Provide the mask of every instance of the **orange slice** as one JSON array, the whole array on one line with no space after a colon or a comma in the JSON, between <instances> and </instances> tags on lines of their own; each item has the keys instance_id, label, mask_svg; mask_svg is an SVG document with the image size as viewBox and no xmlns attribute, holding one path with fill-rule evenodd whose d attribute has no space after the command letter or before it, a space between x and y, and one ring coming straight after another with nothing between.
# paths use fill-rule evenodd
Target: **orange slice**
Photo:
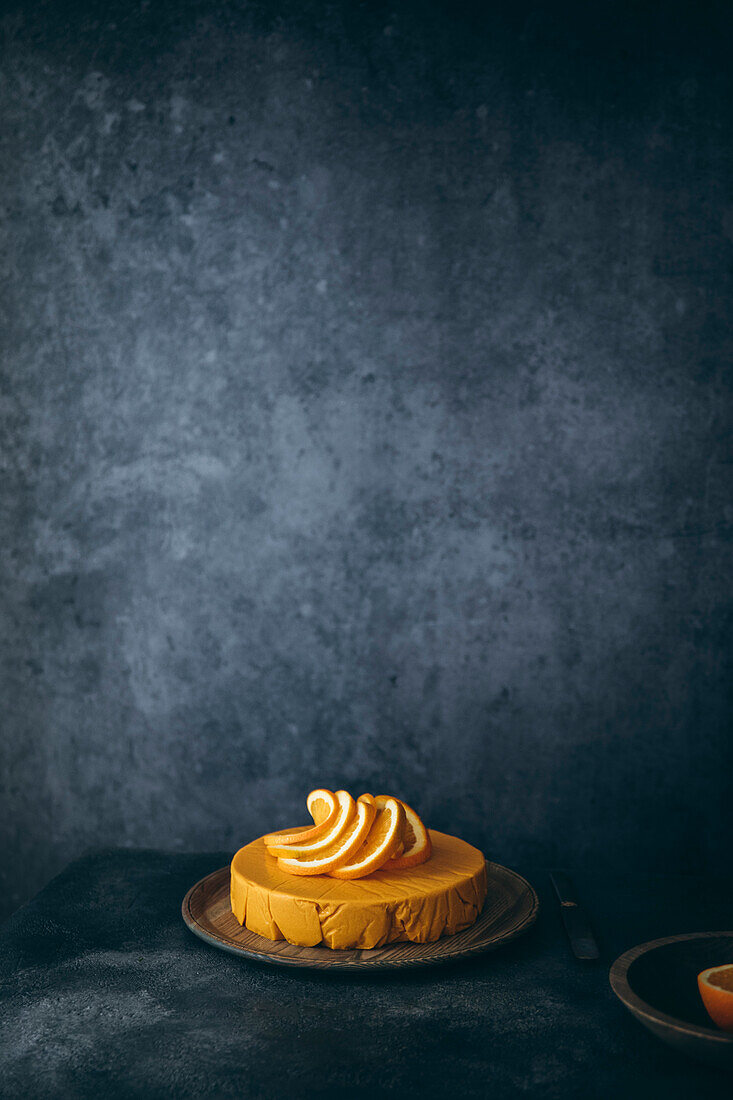
<instances>
[{"instance_id":1,"label":"orange slice","mask_svg":"<svg viewBox=\"0 0 733 1100\"><path fill-rule=\"evenodd\" d=\"M733 964L727 964L722 966L709 968L701 972L698 976L698 986L705 1007L712 1020L723 1030L733 1033Z\"/></svg>"},{"instance_id":2,"label":"orange slice","mask_svg":"<svg viewBox=\"0 0 733 1100\"><path fill-rule=\"evenodd\" d=\"M315 823L313 826L304 826L274 832L265 836L264 841L266 846L277 846L294 844L316 839L325 834L336 821L339 810L338 802L333 792L323 789L313 790L308 796L307 801L308 808Z\"/></svg>"},{"instance_id":3,"label":"orange slice","mask_svg":"<svg viewBox=\"0 0 733 1100\"><path fill-rule=\"evenodd\" d=\"M333 823L334 815L339 811L336 797L331 791L324 789L314 789L307 797L307 807L315 823L315 827L319 829Z\"/></svg>"},{"instance_id":4,"label":"orange slice","mask_svg":"<svg viewBox=\"0 0 733 1100\"><path fill-rule=\"evenodd\" d=\"M287 829L272 832L262 838L268 848L271 846L284 845L295 843L300 840L308 839L312 826L294 826Z\"/></svg>"},{"instance_id":5,"label":"orange slice","mask_svg":"<svg viewBox=\"0 0 733 1100\"><path fill-rule=\"evenodd\" d=\"M370 874L382 867L392 855L396 844L400 839L405 820L405 812L399 800L384 796L381 807L379 796L375 801L376 816L364 843L356 853L353 860L337 866L328 872L332 877L340 879L356 879Z\"/></svg>"},{"instance_id":6,"label":"orange slice","mask_svg":"<svg viewBox=\"0 0 733 1100\"><path fill-rule=\"evenodd\" d=\"M356 805L351 795L345 789L335 793L338 811L335 819L327 830L316 838L301 842L297 840L291 843L284 843L276 838L274 843L266 843L266 847L271 855L278 857L308 858L326 850L344 836L355 815Z\"/></svg>"},{"instance_id":7,"label":"orange slice","mask_svg":"<svg viewBox=\"0 0 733 1100\"><path fill-rule=\"evenodd\" d=\"M338 867L349 862L356 852L360 850L369 834L377 812L374 805L360 799L355 804L355 813L350 819L345 831L329 847L301 858L289 856L278 858L278 867L294 875L316 875L329 873Z\"/></svg>"},{"instance_id":8,"label":"orange slice","mask_svg":"<svg viewBox=\"0 0 733 1100\"><path fill-rule=\"evenodd\" d=\"M359 796L359 799L369 801L376 805L378 809L382 809L384 806L384 802L387 796L382 795L377 797L377 800L371 794L365 793ZM401 836L399 834L396 839L395 846L393 850L393 857L395 857L402 854L404 847Z\"/></svg>"},{"instance_id":9,"label":"orange slice","mask_svg":"<svg viewBox=\"0 0 733 1100\"><path fill-rule=\"evenodd\" d=\"M402 827L398 832L395 839L395 844L392 852L390 858L395 858L401 855L404 850L404 822ZM392 796L378 795L375 799L375 803L378 809L383 809L387 798ZM402 801L397 799L398 802Z\"/></svg>"},{"instance_id":10,"label":"orange slice","mask_svg":"<svg viewBox=\"0 0 733 1100\"><path fill-rule=\"evenodd\" d=\"M402 852L397 852L385 865L385 870L399 870L406 869L420 865L429 859L432 852L432 846L428 832L422 820L412 808L405 803L401 802L405 812L405 823L402 836L403 848ZM379 805L379 796L376 803Z\"/></svg>"}]
</instances>

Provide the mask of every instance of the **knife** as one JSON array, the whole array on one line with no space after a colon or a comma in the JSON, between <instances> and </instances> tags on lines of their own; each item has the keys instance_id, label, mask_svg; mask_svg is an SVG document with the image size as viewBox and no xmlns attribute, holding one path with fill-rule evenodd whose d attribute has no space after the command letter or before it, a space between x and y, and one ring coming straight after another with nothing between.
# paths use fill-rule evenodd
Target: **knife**
<instances>
[{"instance_id":1,"label":"knife","mask_svg":"<svg viewBox=\"0 0 733 1100\"><path fill-rule=\"evenodd\" d=\"M593 960L599 958L599 950L585 913L578 903L576 892L570 876L561 871L551 871L550 877L559 901L562 920L574 954L579 960Z\"/></svg>"}]
</instances>

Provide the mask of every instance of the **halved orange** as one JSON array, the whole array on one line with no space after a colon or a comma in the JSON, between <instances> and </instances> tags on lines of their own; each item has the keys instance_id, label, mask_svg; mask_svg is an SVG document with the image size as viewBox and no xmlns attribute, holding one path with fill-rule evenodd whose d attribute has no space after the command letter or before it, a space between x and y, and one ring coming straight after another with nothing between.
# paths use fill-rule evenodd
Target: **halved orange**
<instances>
[{"instance_id":1,"label":"halved orange","mask_svg":"<svg viewBox=\"0 0 733 1100\"><path fill-rule=\"evenodd\" d=\"M354 856L352 861L340 864L328 872L332 877L340 879L356 879L370 874L382 867L391 856L404 826L405 812L400 802L392 797L385 797L380 801L378 797L373 808L377 812L371 828L363 844Z\"/></svg>"},{"instance_id":2,"label":"halved orange","mask_svg":"<svg viewBox=\"0 0 733 1100\"><path fill-rule=\"evenodd\" d=\"M356 804L350 794L345 789L335 793L338 809L335 820L326 831L314 839L298 842L284 843L276 838L273 843L266 843L269 853L274 856L306 858L326 850L343 836L354 818L356 811Z\"/></svg>"},{"instance_id":3,"label":"halved orange","mask_svg":"<svg viewBox=\"0 0 733 1100\"><path fill-rule=\"evenodd\" d=\"M330 873L336 868L347 863L363 845L370 831L377 811L373 803L359 799L354 805L355 811L344 831L329 847L303 857L283 856L278 857L278 866L291 874L304 876Z\"/></svg>"},{"instance_id":4,"label":"halved orange","mask_svg":"<svg viewBox=\"0 0 733 1100\"><path fill-rule=\"evenodd\" d=\"M315 823L313 826L303 826L278 831L265 835L264 840L266 846L277 846L294 844L316 839L326 833L335 822L339 811L338 802L333 792L325 789L317 789L309 793L307 800L308 809Z\"/></svg>"},{"instance_id":5,"label":"halved orange","mask_svg":"<svg viewBox=\"0 0 733 1100\"><path fill-rule=\"evenodd\" d=\"M733 1033L733 964L726 964L721 966L709 968L701 972L698 976L698 986L705 1007L712 1020L723 1030Z\"/></svg>"},{"instance_id":6,"label":"halved orange","mask_svg":"<svg viewBox=\"0 0 733 1100\"><path fill-rule=\"evenodd\" d=\"M400 800L405 812L405 822L402 839L403 843L403 851L395 854L385 865L384 870L399 870L406 869L420 865L429 859L432 852L432 845L428 831L418 814L408 805ZM376 805L380 805L378 796Z\"/></svg>"}]
</instances>

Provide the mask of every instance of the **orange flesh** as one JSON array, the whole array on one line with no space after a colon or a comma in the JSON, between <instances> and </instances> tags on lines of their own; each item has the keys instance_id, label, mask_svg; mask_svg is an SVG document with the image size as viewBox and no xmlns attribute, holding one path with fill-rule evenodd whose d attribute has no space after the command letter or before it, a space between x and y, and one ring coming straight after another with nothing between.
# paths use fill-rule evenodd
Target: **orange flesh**
<instances>
[{"instance_id":1,"label":"orange flesh","mask_svg":"<svg viewBox=\"0 0 733 1100\"><path fill-rule=\"evenodd\" d=\"M356 811L356 804L350 794L345 791L338 791L336 795L338 810L331 821L331 816L327 819L330 823L327 829L314 839L307 839L302 843L298 843L297 836L293 842L283 843L272 842L269 835L264 838L266 843L272 854L286 858L318 858L318 854L330 849L344 834L347 828L353 821Z\"/></svg>"},{"instance_id":2,"label":"orange flesh","mask_svg":"<svg viewBox=\"0 0 733 1100\"><path fill-rule=\"evenodd\" d=\"M277 849L280 866L295 875L312 873L317 874L326 873L331 869L349 861L362 845L374 820L376 811L373 805L366 803L355 804L355 813L343 834L328 847L317 852L310 857L306 856L301 859L281 855L285 849ZM308 864L323 864L322 867L312 867ZM339 857L338 862L334 862L335 857ZM269 848L271 855L275 850Z\"/></svg>"},{"instance_id":3,"label":"orange flesh","mask_svg":"<svg viewBox=\"0 0 733 1100\"><path fill-rule=\"evenodd\" d=\"M393 800L390 808L388 802L384 809L376 810L376 803L373 804L376 815L370 831L364 843L349 862L332 872L335 877L353 878L365 877L379 869L387 862L395 848L395 836L399 842L399 835L405 819L404 811L398 802Z\"/></svg>"},{"instance_id":4,"label":"orange flesh","mask_svg":"<svg viewBox=\"0 0 733 1100\"><path fill-rule=\"evenodd\" d=\"M315 798L310 808L312 816L316 826L320 825L330 816L331 808L324 798Z\"/></svg>"},{"instance_id":5,"label":"orange flesh","mask_svg":"<svg viewBox=\"0 0 733 1100\"><path fill-rule=\"evenodd\" d=\"M393 819L391 815L384 810L378 810L372 827L362 850L358 852L355 858L355 862L359 862L359 857L365 858L372 851L382 846L387 835L393 823Z\"/></svg>"},{"instance_id":6,"label":"orange flesh","mask_svg":"<svg viewBox=\"0 0 733 1100\"><path fill-rule=\"evenodd\" d=\"M332 792L320 789L313 792L308 796L308 803L314 822L314 826L302 826L291 829L279 830L269 834L265 838L265 842L268 846L273 845L279 845L300 844L307 841L313 841L327 832L331 825L335 823L339 813L339 806L337 798Z\"/></svg>"},{"instance_id":7,"label":"orange flesh","mask_svg":"<svg viewBox=\"0 0 733 1100\"><path fill-rule=\"evenodd\" d=\"M729 992L733 992L733 966L730 966L717 970L710 974L707 979L708 984Z\"/></svg>"}]
</instances>

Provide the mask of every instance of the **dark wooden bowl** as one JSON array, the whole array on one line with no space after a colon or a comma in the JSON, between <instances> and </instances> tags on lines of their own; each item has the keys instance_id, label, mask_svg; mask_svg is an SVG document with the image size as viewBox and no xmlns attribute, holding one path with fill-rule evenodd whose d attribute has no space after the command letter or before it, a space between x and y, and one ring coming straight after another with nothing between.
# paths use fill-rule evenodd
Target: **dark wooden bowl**
<instances>
[{"instance_id":1,"label":"dark wooden bowl","mask_svg":"<svg viewBox=\"0 0 733 1100\"><path fill-rule=\"evenodd\" d=\"M697 974L706 968L733 962L733 932L710 932L674 936L645 943L627 951L614 962L609 975L613 991L639 1022L665 1043L690 1056L721 1067L733 1068L733 1033L726 1033L717 1028L708 1016L699 994L697 983Z\"/></svg>"}]
</instances>

